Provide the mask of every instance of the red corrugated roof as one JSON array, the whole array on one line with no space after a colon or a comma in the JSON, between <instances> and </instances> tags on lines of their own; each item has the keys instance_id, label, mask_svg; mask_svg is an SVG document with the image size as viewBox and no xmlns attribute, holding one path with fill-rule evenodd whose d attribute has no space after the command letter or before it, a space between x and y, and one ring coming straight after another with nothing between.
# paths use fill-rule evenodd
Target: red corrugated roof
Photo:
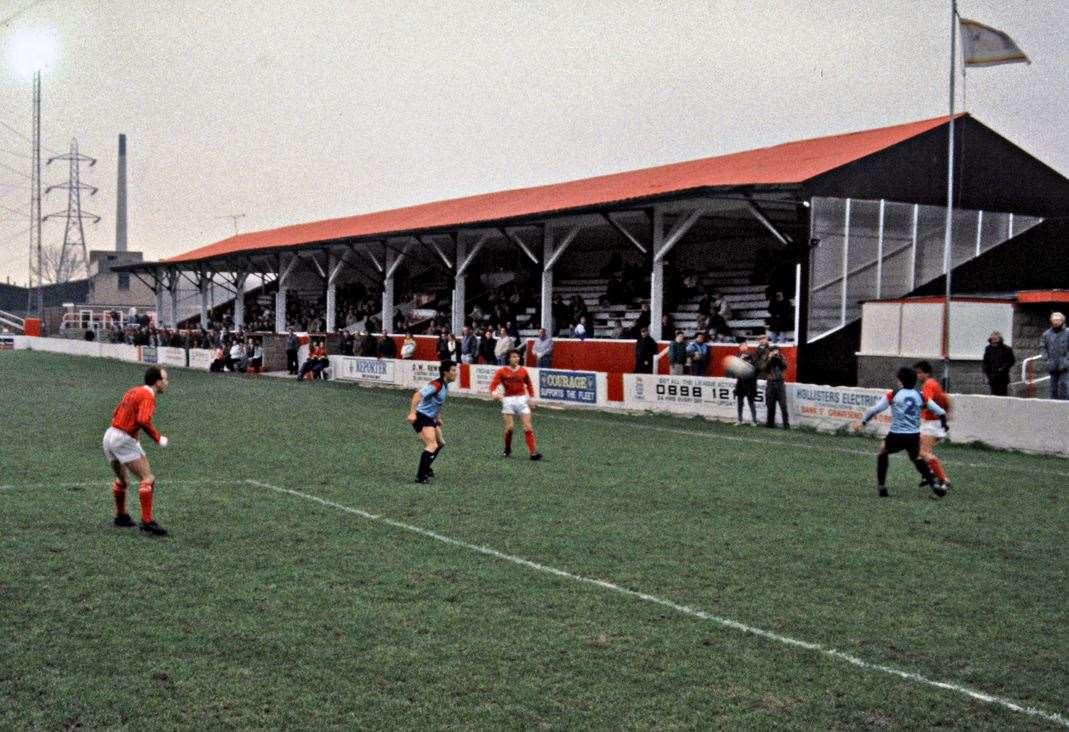
<instances>
[{"instance_id":1,"label":"red corrugated roof","mask_svg":"<svg viewBox=\"0 0 1069 732\"><path fill-rule=\"evenodd\" d=\"M163 261L174 263L198 260L255 250L348 238L390 235L442 227L452 227L595 206L703 188L760 185L798 184L947 123L947 116L917 122L852 133L798 141L755 150L560 183L491 193L336 219L331 219L234 236Z\"/></svg>"}]
</instances>

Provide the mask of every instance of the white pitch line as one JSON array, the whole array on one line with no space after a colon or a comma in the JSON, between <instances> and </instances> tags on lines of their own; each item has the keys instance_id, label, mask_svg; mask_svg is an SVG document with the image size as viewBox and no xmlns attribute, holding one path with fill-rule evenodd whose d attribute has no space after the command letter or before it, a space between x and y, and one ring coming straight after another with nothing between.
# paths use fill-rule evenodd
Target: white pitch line
<instances>
[{"instance_id":1,"label":"white pitch line","mask_svg":"<svg viewBox=\"0 0 1069 732\"><path fill-rule=\"evenodd\" d=\"M1002 707L1011 711L1038 718L1069 728L1069 717L1019 703L1007 698L948 682L931 679L921 674L867 661L851 654L816 643L793 638L645 593L629 589L607 581L585 577L490 548L450 537L439 533L296 490L277 486L260 481L248 479L247 484L304 499L376 522L531 569L535 571L590 585L632 598L671 609L679 613L781 644L817 653L867 671L883 673L919 684L957 693L978 701Z\"/></svg>"},{"instance_id":2,"label":"white pitch line","mask_svg":"<svg viewBox=\"0 0 1069 732\"><path fill-rule=\"evenodd\" d=\"M652 425L636 425L640 429L712 439L791 448L824 451L866 456L875 456L875 449L868 451L843 447L831 447L823 445L776 439L769 440L753 437L744 437L736 435L727 435L706 431L690 430ZM1029 468L1009 465L977 463L954 460L940 460L947 465L1012 472L1069 478L1069 472ZM552 414L551 418L568 421L604 425L612 422L558 414Z\"/></svg>"}]
</instances>

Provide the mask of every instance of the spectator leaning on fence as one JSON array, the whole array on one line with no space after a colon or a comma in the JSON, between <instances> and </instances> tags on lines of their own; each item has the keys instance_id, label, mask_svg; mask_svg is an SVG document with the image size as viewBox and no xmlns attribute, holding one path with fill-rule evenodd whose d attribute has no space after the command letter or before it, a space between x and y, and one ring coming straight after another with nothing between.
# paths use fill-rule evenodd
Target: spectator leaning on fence
<instances>
[{"instance_id":1,"label":"spectator leaning on fence","mask_svg":"<svg viewBox=\"0 0 1069 732\"><path fill-rule=\"evenodd\" d=\"M1051 327L1043 333L1041 343L1041 354L1047 365L1050 378L1051 399L1069 400L1069 330L1066 326L1065 316L1060 312L1053 312L1050 317Z\"/></svg>"},{"instance_id":2,"label":"spectator leaning on fence","mask_svg":"<svg viewBox=\"0 0 1069 732\"><path fill-rule=\"evenodd\" d=\"M994 331L989 338L983 357L982 370L989 384L991 395L1007 396L1010 379L1010 370L1016 361L1012 348L1005 344L999 331Z\"/></svg>"},{"instance_id":3,"label":"spectator leaning on fence","mask_svg":"<svg viewBox=\"0 0 1069 732\"><path fill-rule=\"evenodd\" d=\"M681 375L685 373L686 366L688 358L687 347L685 340L685 333L681 330L677 330L673 341L669 346L668 350L669 370L672 375Z\"/></svg>"},{"instance_id":4,"label":"spectator leaning on fence","mask_svg":"<svg viewBox=\"0 0 1069 732\"><path fill-rule=\"evenodd\" d=\"M417 345L415 340L411 331L405 333L406 334L402 344L401 353L401 358L407 360L413 359L414 357Z\"/></svg>"},{"instance_id":5,"label":"spectator leaning on fence","mask_svg":"<svg viewBox=\"0 0 1069 732\"><path fill-rule=\"evenodd\" d=\"M534 343L533 350L537 363L537 368L552 368L553 339L544 328L538 330L538 336Z\"/></svg>"},{"instance_id":6,"label":"spectator leaning on fence","mask_svg":"<svg viewBox=\"0 0 1069 732\"><path fill-rule=\"evenodd\" d=\"M692 376L704 376L706 373L709 355L709 347L706 341L706 336L705 332L698 332L694 340L686 348L691 369Z\"/></svg>"},{"instance_id":7,"label":"spectator leaning on fence","mask_svg":"<svg viewBox=\"0 0 1069 732\"><path fill-rule=\"evenodd\" d=\"M514 349L513 341L511 337L508 333L505 327L501 327L498 334L494 349L494 353L495 359L498 365L504 365L507 361L508 352Z\"/></svg>"},{"instance_id":8,"label":"spectator leaning on fence","mask_svg":"<svg viewBox=\"0 0 1069 732\"><path fill-rule=\"evenodd\" d=\"M462 363L469 364L475 363L478 357L478 340L472 332L471 327L465 326L462 329L462 334L460 342L460 360Z\"/></svg>"},{"instance_id":9,"label":"spectator leaning on fence","mask_svg":"<svg viewBox=\"0 0 1069 732\"><path fill-rule=\"evenodd\" d=\"M496 341L492 328L486 328L480 341L479 346L479 354L482 360L486 364L494 364L496 361Z\"/></svg>"}]
</instances>

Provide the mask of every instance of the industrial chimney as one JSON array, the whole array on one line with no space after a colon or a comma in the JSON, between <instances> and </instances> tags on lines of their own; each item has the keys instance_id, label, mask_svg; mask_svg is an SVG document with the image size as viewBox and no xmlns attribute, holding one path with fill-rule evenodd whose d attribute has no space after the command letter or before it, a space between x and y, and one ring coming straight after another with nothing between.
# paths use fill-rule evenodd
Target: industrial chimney
<instances>
[{"instance_id":1,"label":"industrial chimney","mask_svg":"<svg viewBox=\"0 0 1069 732\"><path fill-rule=\"evenodd\" d=\"M127 252L127 196L126 173L126 134L120 134L118 141L117 204L115 234L116 238L115 251L120 252Z\"/></svg>"}]
</instances>

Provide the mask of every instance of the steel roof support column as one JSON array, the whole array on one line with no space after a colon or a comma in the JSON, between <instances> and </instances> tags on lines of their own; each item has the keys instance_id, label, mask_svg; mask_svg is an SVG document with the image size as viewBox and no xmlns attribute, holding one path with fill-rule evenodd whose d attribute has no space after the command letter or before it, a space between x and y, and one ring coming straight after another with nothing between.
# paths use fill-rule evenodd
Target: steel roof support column
<instances>
[{"instance_id":1,"label":"steel roof support column","mask_svg":"<svg viewBox=\"0 0 1069 732\"><path fill-rule=\"evenodd\" d=\"M176 272L170 272L167 288L170 298L170 314L165 325L168 327L173 328L177 327L178 319L178 293L180 278Z\"/></svg>"},{"instance_id":2,"label":"steel roof support column","mask_svg":"<svg viewBox=\"0 0 1069 732\"><path fill-rule=\"evenodd\" d=\"M467 264L467 246L458 233L456 240L455 260L457 264L454 279L454 288L452 294L452 312L451 325L453 334L460 334L465 321L466 297L466 269L461 266Z\"/></svg>"},{"instance_id":3,"label":"steel roof support column","mask_svg":"<svg viewBox=\"0 0 1069 732\"><path fill-rule=\"evenodd\" d=\"M245 321L245 304L244 299L246 283L250 272L246 268L236 273L234 280L235 289L234 298L234 325L235 329L243 329Z\"/></svg>"},{"instance_id":4,"label":"steel roof support column","mask_svg":"<svg viewBox=\"0 0 1069 732\"><path fill-rule=\"evenodd\" d=\"M276 294L275 306L276 310L275 315L275 333L285 333L287 329L286 311L287 307L287 295L286 288L288 284L290 275L299 258L293 254L287 265L283 268L282 261L282 255L279 255L278 268L278 276L276 280L278 287Z\"/></svg>"},{"instance_id":5,"label":"steel roof support column","mask_svg":"<svg viewBox=\"0 0 1069 732\"><path fill-rule=\"evenodd\" d=\"M393 329L393 316L395 305L395 299L394 276L397 264L401 261L399 255L391 248L387 247L384 256L384 267L385 267L382 298L381 327L381 333L389 334Z\"/></svg>"},{"instance_id":6,"label":"steel roof support column","mask_svg":"<svg viewBox=\"0 0 1069 732\"><path fill-rule=\"evenodd\" d=\"M162 327L164 315L164 288L159 268L152 271L154 284L153 290L155 298L156 318L156 327Z\"/></svg>"},{"instance_id":7,"label":"steel roof support column","mask_svg":"<svg viewBox=\"0 0 1069 732\"><path fill-rule=\"evenodd\" d=\"M333 253L328 253L327 266L326 307L326 330L329 334L335 332L337 319L336 306L336 279L341 270L342 264Z\"/></svg>"},{"instance_id":8,"label":"steel roof support column","mask_svg":"<svg viewBox=\"0 0 1069 732\"><path fill-rule=\"evenodd\" d=\"M655 206L652 211L651 224L651 249L654 254L651 272L651 295L650 318L651 336L659 342L664 336L661 331L664 305L664 263L662 251L664 247L664 220L663 211L660 206Z\"/></svg>"},{"instance_id":9,"label":"steel roof support column","mask_svg":"<svg viewBox=\"0 0 1069 732\"><path fill-rule=\"evenodd\" d=\"M209 300L210 286L214 275L209 275L204 272L200 272L198 278L198 288L200 292L200 325L202 329L207 329L209 322Z\"/></svg>"}]
</instances>

